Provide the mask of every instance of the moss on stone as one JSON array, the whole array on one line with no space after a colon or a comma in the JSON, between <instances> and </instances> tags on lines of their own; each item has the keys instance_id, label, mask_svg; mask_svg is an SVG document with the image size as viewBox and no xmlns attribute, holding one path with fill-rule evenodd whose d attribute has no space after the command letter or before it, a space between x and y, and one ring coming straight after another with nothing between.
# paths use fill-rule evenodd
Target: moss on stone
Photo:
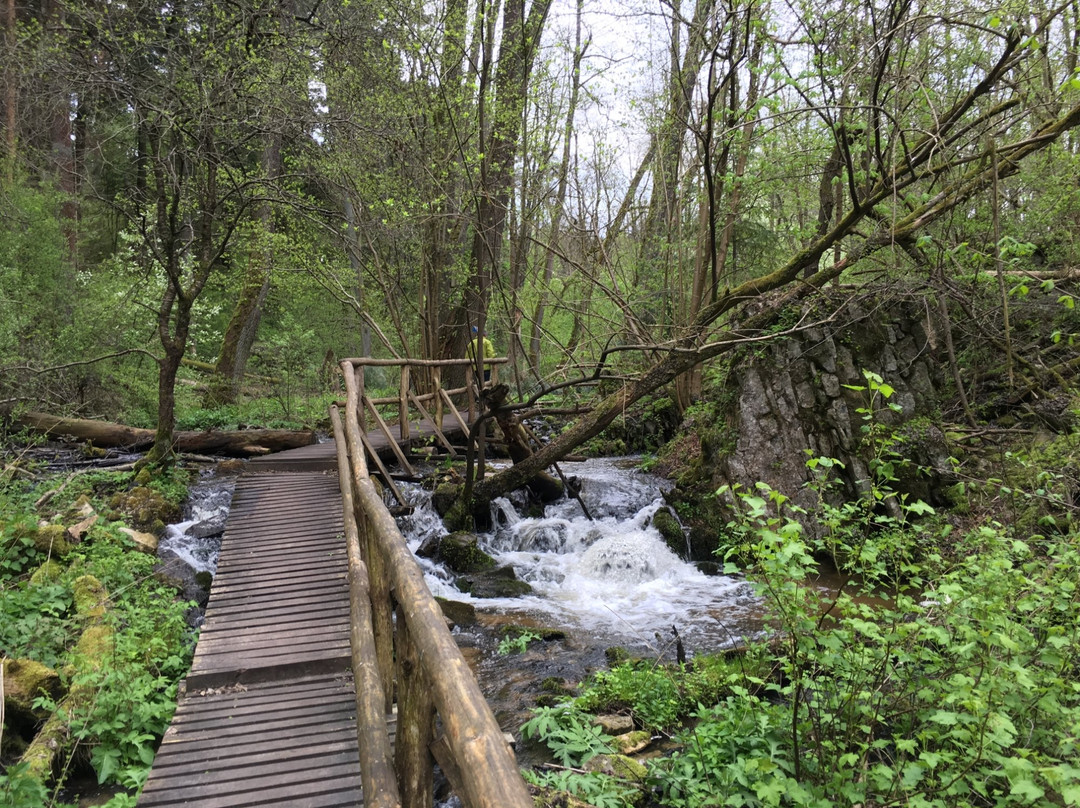
<instances>
[{"instance_id":1,"label":"moss on stone","mask_svg":"<svg viewBox=\"0 0 1080 808\"><path fill-rule=\"evenodd\" d=\"M653 516L652 525L657 529L667 546L675 553L681 557L687 553L687 545L686 538L681 525L675 515L668 509L662 508Z\"/></svg>"},{"instance_id":2,"label":"moss on stone","mask_svg":"<svg viewBox=\"0 0 1080 808\"><path fill-rule=\"evenodd\" d=\"M73 586L73 595L76 612L80 616L93 619L100 619L105 613L107 608L108 592L99 579L91 575L83 575L75 580Z\"/></svg>"},{"instance_id":3,"label":"moss on stone","mask_svg":"<svg viewBox=\"0 0 1080 808\"><path fill-rule=\"evenodd\" d=\"M113 629L101 624L88 627L80 637L76 647L76 652L82 659L81 670L96 670L101 668L104 663L113 653L115 633Z\"/></svg>"},{"instance_id":4,"label":"moss on stone","mask_svg":"<svg viewBox=\"0 0 1080 808\"><path fill-rule=\"evenodd\" d=\"M40 552L48 554L54 557L63 557L70 553L72 546L68 536L66 526L58 524L50 524L39 527L34 536L35 548Z\"/></svg>"},{"instance_id":5,"label":"moss on stone","mask_svg":"<svg viewBox=\"0 0 1080 808\"><path fill-rule=\"evenodd\" d=\"M432 496L432 504L438 514L444 517L448 514L457 502L461 492L462 486L452 482L442 482L435 489Z\"/></svg>"},{"instance_id":6,"label":"moss on stone","mask_svg":"<svg viewBox=\"0 0 1080 808\"><path fill-rule=\"evenodd\" d=\"M144 485L140 485L126 492L119 493L110 498L109 507L121 512L129 517L134 527L141 530L146 530L157 533L164 529L165 524L177 521L180 515L180 509L160 493Z\"/></svg>"},{"instance_id":7,"label":"moss on stone","mask_svg":"<svg viewBox=\"0 0 1080 808\"><path fill-rule=\"evenodd\" d=\"M474 573L495 568L496 560L479 548L478 538L474 534L463 531L458 531L445 536L439 543L439 556L450 569L457 573Z\"/></svg>"},{"instance_id":8,"label":"moss on stone","mask_svg":"<svg viewBox=\"0 0 1080 808\"><path fill-rule=\"evenodd\" d=\"M43 716L33 709L33 701L44 693L55 699L59 697L62 691L61 681L58 672L37 661L26 659L3 659L5 689L3 696L6 709L29 716L34 714L39 721Z\"/></svg>"},{"instance_id":9,"label":"moss on stone","mask_svg":"<svg viewBox=\"0 0 1080 808\"><path fill-rule=\"evenodd\" d=\"M30 582L30 586L38 586L56 581L62 575L64 568L60 563L54 560L49 560L44 563L31 575Z\"/></svg>"},{"instance_id":10,"label":"moss on stone","mask_svg":"<svg viewBox=\"0 0 1080 808\"><path fill-rule=\"evenodd\" d=\"M629 757L619 754L612 755L599 755L586 762L584 767L586 771L602 773L634 782L643 782L647 775L647 769L643 764Z\"/></svg>"}]
</instances>

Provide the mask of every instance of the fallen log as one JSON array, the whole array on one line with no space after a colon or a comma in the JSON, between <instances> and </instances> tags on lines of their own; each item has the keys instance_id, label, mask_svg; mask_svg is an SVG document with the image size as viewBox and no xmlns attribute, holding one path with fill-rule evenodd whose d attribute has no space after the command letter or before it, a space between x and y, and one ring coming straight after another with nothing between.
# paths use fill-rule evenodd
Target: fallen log
<instances>
[{"instance_id":1,"label":"fallen log","mask_svg":"<svg viewBox=\"0 0 1080 808\"><path fill-rule=\"evenodd\" d=\"M315 444L317 438L314 431L304 430L249 429L229 431L177 431L174 437L174 449L180 452L248 457ZM150 448L154 444L155 430L141 429L108 422L85 419L64 418L36 412L26 412L15 418L17 424L34 431L52 435L63 435L89 442L100 448L122 448L132 451L142 451Z\"/></svg>"}]
</instances>

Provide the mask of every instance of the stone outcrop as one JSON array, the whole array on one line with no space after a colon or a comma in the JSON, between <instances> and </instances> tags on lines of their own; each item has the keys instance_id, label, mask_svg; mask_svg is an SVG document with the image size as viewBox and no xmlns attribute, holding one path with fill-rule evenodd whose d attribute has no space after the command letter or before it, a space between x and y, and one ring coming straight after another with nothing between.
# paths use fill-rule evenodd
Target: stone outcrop
<instances>
[{"instance_id":1,"label":"stone outcrop","mask_svg":"<svg viewBox=\"0 0 1080 808\"><path fill-rule=\"evenodd\" d=\"M863 428L871 422L885 426L895 439L890 450L898 455L896 489L933 504L942 489L941 478L949 472L945 435L934 422L945 371L944 352L937 352L934 325L923 304L914 302L883 310L870 298L847 302L846 316L829 325L810 328L789 337L756 345L745 355L733 361L727 380L727 394L707 423L696 427L700 437L699 494L726 485L751 491L759 480L791 498L791 503L812 512L818 503L816 492L806 486L813 478L806 461L816 456L839 459L837 498L854 498L866 490L870 476L868 461L873 452ZM716 533L727 519L715 511L691 521L692 555L701 558L715 549ZM890 397L873 396L863 370L877 374L893 391ZM807 533L815 535L819 529L816 519L802 518Z\"/></svg>"}]
</instances>

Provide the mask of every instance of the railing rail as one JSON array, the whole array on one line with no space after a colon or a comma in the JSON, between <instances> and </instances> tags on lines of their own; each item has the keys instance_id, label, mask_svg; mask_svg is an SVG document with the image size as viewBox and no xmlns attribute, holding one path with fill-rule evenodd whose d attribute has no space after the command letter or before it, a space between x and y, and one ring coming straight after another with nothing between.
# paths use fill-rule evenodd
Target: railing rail
<instances>
[{"instance_id":1,"label":"railing rail","mask_svg":"<svg viewBox=\"0 0 1080 808\"><path fill-rule=\"evenodd\" d=\"M441 428L445 405L449 405L456 414L457 409L450 401L450 397L465 394L467 398L468 422L473 422L476 414L475 360L469 359L426 360L420 359L380 359L365 357L342 360L340 364L347 379L352 376L357 386L360 405L358 412L361 432L366 432L366 409L372 409L376 406L397 405L402 440L408 440L409 418L409 405L417 406L423 417L430 417L428 410L434 410L433 422ZM372 398L366 395L365 370L369 367L399 367L400 377L397 396ZM465 368L465 386L449 389L442 388L442 371L447 368ZM499 366L509 363L508 357L492 357L483 359L484 367L491 367L492 383L497 383ZM416 370L424 370L426 375L424 389L419 389Z\"/></svg>"},{"instance_id":2,"label":"railing rail","mask_svg":"<svg viewBox=\"0 0 1080 808\"><path fill-rule=\"evenodd\" d=\"M338 456L349 563L353 666L356 681L358 733L365 805L381 808L431 808L433 765L437 760L468 808L530 808L532 802L513 755L473 675L448 630L441 609L430 594L421 571L368 473L360 425L361 392L353 362L399 364L401 360L344 360L347 402L343 418L336 405L331 410ZM394 765L391 760L386 718L392 711L395 693L397 709Z\"/></svg>"}]
</instances>

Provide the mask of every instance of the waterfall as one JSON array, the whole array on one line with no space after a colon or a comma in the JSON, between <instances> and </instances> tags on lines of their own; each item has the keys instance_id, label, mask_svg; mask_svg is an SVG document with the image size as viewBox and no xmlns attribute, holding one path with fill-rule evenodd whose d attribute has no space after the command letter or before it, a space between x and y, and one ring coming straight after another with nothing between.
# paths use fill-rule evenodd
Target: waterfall
<instances>
[{"instance_id":1,"label":"waterfall","mask_svg":"<svg viewBox=\"0 0 1080 808\"><path fill-rule=\"evenodd\" d=\"M650 522L662 506L665 481L635 469L631 460L591 459L572 468L582 485L582 497L595 519L590 522L577 502L567 499L550 504L540 516L522 516L521 505L504 498L492 502L492 531L479 536L481 547L503 565L512 565L518 577L532 585L535 594L519 598L477 599L456 589L453 574L432 562L421 559L433 595L472 603L486 610L529 615L551 626L570 628L616 644L652 643L657 634L669 636L674 624L687 642L718 648L730 645L760 624L757 599L747 582L734 577L706 575L671 550ZM399 520L399 526L413 551L428 537L446 532L429 504L429 496L417 488L410 490L415 512Z\"/></svg>"}]
</instances>

